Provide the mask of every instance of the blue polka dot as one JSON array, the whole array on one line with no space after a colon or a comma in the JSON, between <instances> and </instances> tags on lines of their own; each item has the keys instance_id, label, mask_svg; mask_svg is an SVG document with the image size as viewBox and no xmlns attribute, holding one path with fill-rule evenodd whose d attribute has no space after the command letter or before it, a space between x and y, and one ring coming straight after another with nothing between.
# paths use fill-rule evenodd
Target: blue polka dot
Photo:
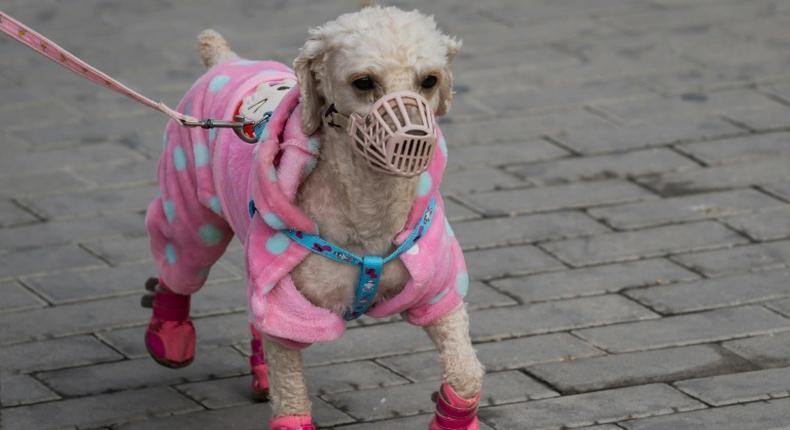
<instances>
[{"instance_id":1,"label":"blue polka dot","mask_svg":"<svg viewBox=\"0 0 790 430\"><path fill-rule=\"evenodd\" d=\"M212 211L218 215L221 215L222 213L221 203L218 197L219 196L212 196L209 201L209 205Z\"/></svg>"},{"instance_id":2,"label":"blue polka dot","mask_svg":"<svg viewBox=\"0 0 790 430\"><path fill-rule=\"evenodd\" d=\"M207 165L209 161L209 152L208 147L202 143L198 143L193 146L195 164L199 167Z\"/></svg>"},{"instance_id":3,"label":"blue polka dot","mask_svg":"<svg viewBox=\"0 0 790 430\"><path fill-rule=\"evenodd\" d=\"M303 176L307 176L310 175L317 165L318 163L318 159L316 158L310 158L305 164L303 168Z\"/></svg>"},{"instance_id":4,"label":"blue polka dot","mask_svg":"<svg viewBox=\"0 0 790 430\"><path fill-rule=\"evenodd\" d=\"M162 141L162 145L163 151L168 145L168 139L169 135L166 131L163 135Z\"/></svg>"},{"instance_id":5,"label":"blue polka dot","mask_svg":"<svg viewBox=\"0 0 790 430\"><path fill-rule=\"evenodd\" d=\"M275 214L271 212L266 212L268 213L263 214L263 218L267 225L269 225L272 229L277 230L281 230L286 227L283 221Z\"/></svg>"},{"instance_id":6,"label":"blue polka dot","mask_svg":"<svg viewBox=\"0 0 790 430\"><path fill-rule=\"evenodd\" d=\"M218 75L213 77L209 84L208 91L214 92L218 92L230 81L230 77L226 75Z\"/></svg>"},{"instance_id":7,"label":"blue polka dot","mask_svg":"<svg viewBox=\"0 0 790 430\"><path fill-rule=\"evenodd\" d=\"M441 151L445 158L447 158L448 154L448 150L444 136L442 136L439 142L439 146Z\"/></svg>"},{"instance_id":8,"label":"blue polka dot","mask_svg":"<svg viewBox=\"0 0 790 430\"><path fill-rule=\"evenodd\" d=\"M223 233L215 226L211 224L204 224L198 228L198 233L203 243L207 246L213 246L218 244L222 242L223 237Z\"/></svg>"},{"instance_id":9,"label":"blue polka dot","mask_svg":"<svg viewBox=\"0 0 790 430\"><path fill-rule=\"evenodd\" d=\"M209 129L208 134L208 138L210 142L213 142L215 140L217 129L215 128L211 128L213 129Z\"/></svg>"},{"instance_id":10,"label":"blue polka dot","mask_svg":"<svg viewBox=\"0 0 790 430\"><path fill-rule=\"evenodd\" d=\"M445 229L448 236L453 237L455 236L454 231L451 226L449 222L445 216L444 222L445 224Z\"/></svg>"},{"instance_id":11,"label":"blue polka dot","mask_svg":"<svg viewBox=\"0 0 790 430\"><path fill-rule=\"evenodd\" d=\"M418 196L423 196L427 195L430 191L432 186L432 178L430 174L426 171L421 174L419 180L417 188L417 192Z\"/></svg>"},{"instance_id":12,"label":"blue polka dot","mask_svg":"<svg viewBox=\"0 0 790 430\"><path fill-rule=\"evenodd\" d=\"M320 148L320 141L316 138L312 137L308 139L307 143L307 147L310 151L314 153L318 153Z\"/></svg>"},{"instance_id":13,"label":"blue polka dot","mask_svg":"<svg viewBox=\"0 0 790 430\"><path fill-rule=\"evenodd\" d=\"M437 303L449 292L449 288L447 289L445 289L433 298L431 299L429 303L432 305Z\"/></svg>"},{"instance_id":14,"label":"blue polka dot","mask_svg":"<svg viewBox=\"0 0 790 430\"><path fill-rule=\"evenodd\" d=\"M276 169L272 166L270 166L267 171L267 175L269 180L272 182L277 182L277 179L278 181Z\"/></svg>"},{"instance_id":15,"label":"blue polka dot","mask_svg":"<svg viewBox=\"0 0 790 430\"><path fill-rule=\"evenodd\" d=\"M286 235L282 233L276 233L271 237L267 240L266 247L269 252L273 254L278 255L282 254L288 248L290 241Z\"/></svg>"},{"instance_id":16,"label":"blue polka dot","mask_svg":"<svg viewBox=\"0 0 790 430\"><path fill-rule=\"evenodd\" d=\"M168 223L172 223L175 219L176 215L175 211L175 207L173 201L168 199L164 201L163 206L164 212Z\"/></svg>"},{"instance_id":17,"label":"blue polka dot","mask_svg":"<svg viewBox=\"0 0 790 430\"><path fill-rule=\"evenodd\" d=\"M469 287L469 276L467 272L459 272L456 278L456 289L463 298L467 295Z\"/></svg>"},{"instance_id":18,"label":"blue polka dot","mask_svg":"<svg viewBox=\"0 0 790 430\"><path fill-rule=\"evenodd\" d=\"M192 102L190 101L185 104L182 109L181 112L186 114L189 115L191 114L192 108Z\"/></svg>"},{"instance_id":19,"label":"blue polka dot","mask_svg":"<svg viewBox=\"0 0 790 430\"><path fill-rule=\"evenodd\" d=\"M173 151L173 162L175 167L177 171L181 171L185 169L187 164L186 159L185 152L181 146L176 146Z\"/></svg>"},{"instance_id":20,"label":"blue polka dot","mask_svg":"<svg viewBox=\"0 0 790 430\"><path fill-rule=\"evenodd\" d=\"M176 263L176 252L174 247L172 244L168 243L165 247L165 254L167 262L172 265Z\"/></svg>"}]
</instances>

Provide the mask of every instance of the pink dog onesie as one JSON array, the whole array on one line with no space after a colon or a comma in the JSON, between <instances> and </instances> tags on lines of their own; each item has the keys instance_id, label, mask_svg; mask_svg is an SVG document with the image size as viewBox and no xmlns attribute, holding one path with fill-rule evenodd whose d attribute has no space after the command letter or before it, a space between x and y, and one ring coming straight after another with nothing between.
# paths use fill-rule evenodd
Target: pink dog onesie
<instances>
[{"instance_id":1,"label":"pink dog onesie","mask_svg":"<svg viewBox=\"0 0 790 430\"><path fill-rule=\"evenodd\" d=\"M163 293L156 296L152 321L146 339L151 354L163 364L173 367L188 364L194 354L194 329L188 319L188 296L196 292L206 281L210 268L222 255L235 233L244 245L250 321L255 330L290 347L302 347L312 343L335 340L344 333L346 322L342 316L311 304L295 288L290 273L311 251L290 239L289 235L301 233L318 235L317 226L294 202L300 185L318 162L319 138L302 133L298 87L290 88L256 133L261 138L256 145L245 144L229 129L184 128L170 120L164 138L164 151L159 163L158 176L161 193L149 206L146 219L152 253L159 270L159 280ZM399 256L412 277L398 296L372 306L366 313L374 317L384 317L400 313L412 324L426 326L462 305L469 282L461 249L446 218L439 188L446 162L447 149L442 137L427 170L421 174L414 202L405 229L396 237L393 246L401 245L418 225L430 204L434 220L414 245ZM276 62L234 60L215 66L196 82L180 103L178 111L200 118L233 118L251 94L296 79L289 68ZM186 340L163 339L162 333L167 330L182 334ZM253 366L263 364L262 352L253 351ZM262 374L256 373L265 389L265 366ZM252 346L260 350L260 340L256 335Z\"/></svg>"}]
</instances>

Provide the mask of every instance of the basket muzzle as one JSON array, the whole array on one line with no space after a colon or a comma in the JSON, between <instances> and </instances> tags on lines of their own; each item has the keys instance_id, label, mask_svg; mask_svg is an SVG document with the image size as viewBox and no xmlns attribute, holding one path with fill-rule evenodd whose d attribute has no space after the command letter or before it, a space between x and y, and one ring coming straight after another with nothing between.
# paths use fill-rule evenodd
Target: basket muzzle
<instances>
[{"instance_id":1,"label":"basket muzzle","mask_svg":"<svg viewBox=\"0 0 790 430\"><path fill-rule=\"evenodd\" d=\"M397 176L413 177L427 170L433 157L437 139L435 117L427 100L417 93L410 91L400 91L385 95L374 103L369 113L365 114L354 113L350 115L346 130L351 139L353 149L364 158L373 170Z\"/></svg>"}]
</instances>

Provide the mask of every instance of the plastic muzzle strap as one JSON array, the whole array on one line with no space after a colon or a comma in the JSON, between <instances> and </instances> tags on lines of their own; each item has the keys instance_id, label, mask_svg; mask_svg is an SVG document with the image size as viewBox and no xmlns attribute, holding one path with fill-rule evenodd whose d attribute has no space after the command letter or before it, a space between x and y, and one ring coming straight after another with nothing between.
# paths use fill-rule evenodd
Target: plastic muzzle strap
<instances>
[{"instance_id":1,"label":"plastic muzzle strap","mask_svg":"<svg viewBox=\"0 0 790 430\"><path fill-rule=\"evenodd\" d=\"M409 91L400 91L385 95L374 103L370 112L366 114L353 113L347 118L346 131L351 139L354 150L364 158L372 169L384 173L399 176L410 177L418 175L428 168L432 159L436 143L436 120L428 101L419 94ZM334 116L343 116L335 113Z\"/></svg>"}]
</instances>

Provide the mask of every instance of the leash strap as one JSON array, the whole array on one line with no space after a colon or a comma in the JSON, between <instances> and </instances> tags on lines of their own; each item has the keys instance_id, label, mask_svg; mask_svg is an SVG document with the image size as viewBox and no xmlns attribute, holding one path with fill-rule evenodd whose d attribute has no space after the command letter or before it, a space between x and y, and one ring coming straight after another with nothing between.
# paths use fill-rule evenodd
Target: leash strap
<instances>
[{"instance_id":1,"label":"leash strap","mask_svg":"<svg viewBox=\"0 0 790 430\"><path fill-rule=\"evenodd\" d=\"M235 122L207 119L203 120L175 111L163 103L154 101L133 90L96 68L92 66L34 30L0 10L0 30L24 45L86 79L106 88L111 89L157 111L161 112L178 122L183 126L188 127L216 128L221 127L236 129L250 122L246 121Z\"/></svg>"},{"instance_id":2,"label":"leash strap","mask_svg":"<svg viewBox=\"0 0 790 430\"><path fill-rule=\"evenodd\" d=\"M366 312L372 304L378 289L384 264L389 263L414 246L430 227L435 211L436 199L432 198L419 221L405 241L386 257L376 256L365 256L361 257L343 248L326 241L319 236L296 230L286 229L281 231L296 243L314 253L343 264L358 266L360 269L360 273L353 303L351 309L343 316L345 320L350 321L358 318ZM253 201L250 201L250 215L254 216L256 210Z\"/></svg>"}]
</instances>

